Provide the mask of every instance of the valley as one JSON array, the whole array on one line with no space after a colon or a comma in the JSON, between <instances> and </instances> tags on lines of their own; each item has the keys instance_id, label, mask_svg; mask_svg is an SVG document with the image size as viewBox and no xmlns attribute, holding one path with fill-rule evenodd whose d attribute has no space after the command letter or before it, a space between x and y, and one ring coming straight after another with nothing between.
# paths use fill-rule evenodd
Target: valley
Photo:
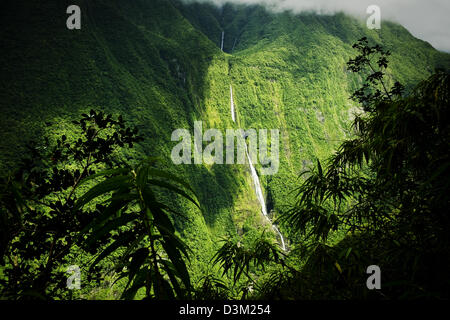
<instances>
[{"instance_id":1,"label":"valley","mask_svg":"<svg viewBox=\"0 0 450 320\"><path fill-rule=\"evenodd\" d=\"M83 16L81 30L68 30L65 26L67 1L47 2L23 1L1 19L2 68L0 106L0 172L6 174L14 169L22 155L27 153L27 143L32 140L41 145L47 136L53 142L65 135L69 141L76 141L78 130L73 120L93 109L120 116L138 129L144 140L117 154L117 158L135 165L148 156L159 157L158 168L179 176L190 184L197 198L200 209L182 197L162 192L161 197L176 211L184 212L188 219L172 218L177 234L192 250L189 267L192 283L198 283L209 273L222 278L222 271L210 263L223 240L231 236L247 247L262 234L275 241L284 253L294 248L300 237L276 221L296 200L295 190L305 178L301 174L335 153L341 142L353 135L351 125L360 106L349 97L364 81L363 76L349 72L346 62L356 54L352 45L362 36L392 52L387 73L389 87L399 80L408 92L439 68L450 69L450 55L436 50L429 43L414 38L404 27L387 21L380 30L368 30L364 22L342 13L331 15L310 13L272 12L261 6L225 5L220 8L211 4L187 3L177 0L96 1L76 0ZM235 129L233 140L240 128L257 132L258 139L250 143L252 137L242 137L245 147L244 161L235 161L233 144L233 162L228 157L227 130ZM344 239L345 233L337 228L322 245L334 246ZM108 288L92 294L91 298L115 297ZM74 255L72 265L81 264L84 257ZM232 279L223 277L224 282L231 287ZM259 141L258 156L252 151ZM260 150L262 141L266 142L267 150ZM17 26L13 18L18 21L28 21ZM201 136L196 136L199 123Z\"/></svg>"}]
</instances>

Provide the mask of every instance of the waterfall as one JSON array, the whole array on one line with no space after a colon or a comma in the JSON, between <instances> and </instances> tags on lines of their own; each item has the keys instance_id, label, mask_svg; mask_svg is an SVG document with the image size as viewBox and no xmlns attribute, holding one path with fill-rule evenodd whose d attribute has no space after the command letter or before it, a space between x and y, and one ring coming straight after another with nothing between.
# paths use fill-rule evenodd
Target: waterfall
<instances>
[{"instance_id":1,"label":"waterfall","mask_svg":"<svg viewBox=\"0 0 450 320\"><path fill-rule=\"evenodd\" d=\"M221 44L221 50L223 51L224 37L225 33L226 32L222 31Z\"/></svg>"},{"instance_id":2,"label":"waterfall","mask_svg":"<svg viewBox=\"0 0 450 320\"><path fill-rule=\"evenodd\" d=\"M234 49L237 43L238 38L235 38L235 39L231 52L234 52Z\"/></svg>"},{"instance_id":3,"label":"waterfall","mask_svg":"<svg viewBox=\"0 0 450 320\"><path fill-rule=\"evenodd\" d=\"M283 251L285 251L286 250L284 238L279 230L276 226L272 224L272 222L268 216L267 209L261 187L259 178L255 168L254 167L248 153L247 145L245 142L246 152L247 158L250 166L252 179L254 184L256 195L261 206L261 210L264 216L267 220L272 226L272 227L279 236L280 238Z\"/></svg>"},{"instance_id":4,"label":"waterfall","mask_svg":"<svg viewBox=\"0 0 450 320\"><path fill-rule=\"evenodd\" d=\"M260 182L259 177L254 167L250 157L248 151L247 143L244 141L245 148L245 152L249 163L252 178L254 185L255 192L258 200L261 206L262 213L266 219L271 225L274 230L280 238L282 250L286 252L286 248L284 238L279 230L272 222L268 216L267 209ZM230 88L231 104L230 102L232 118L233 122L235 122L235 112L233 94L232 86L230 84Z\"/></svg>"},{"instance_id":5,"label":"waterfall","mask_svg":"<svg viewBox=\"0 0 450 320\"><path fill-rule=\"evenodd\" d=\"M231 114L233 122L235 122L235 110L233 96L233 92L232 87L230 84L230 88L231 104Z\"/></svg>"}]
</instances>

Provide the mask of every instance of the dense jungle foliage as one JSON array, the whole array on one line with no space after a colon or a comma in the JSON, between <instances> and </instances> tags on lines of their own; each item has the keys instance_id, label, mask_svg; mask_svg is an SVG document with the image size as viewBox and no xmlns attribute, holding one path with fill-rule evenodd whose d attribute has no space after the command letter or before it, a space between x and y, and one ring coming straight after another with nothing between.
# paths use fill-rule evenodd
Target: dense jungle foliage
<instances>
[{"instance_id":1,"label":"dense jungle foliage","mask_svg":"<svg viewBox=\"0 0 450 320\"><path fill-rule=\"evenodd\" d=\"M332 15L273 13L260 6L185 4L176 0L37 2L27 0L2 2L0 105L0 219L1 223L0 298L7 299L374 299L449 298L449 266L449 119L450 54L439 52L395 23L385 22L380 30L367 30L363 22L343 14ZM203 121L204 128L280 129L280 169L274 176L259 174L270 218L279 227L289 245L286 251L281 250L278 236L261 213L248 165L174 165L169 157L172 149L171 133L179 127L193 131L194 121ZM72 31L65 29L67 5L77 3L83 11L82 30ZM366 268L377 264L382 272L382 290L368 290ZM67 289L69 277L78 271L81 276L80 289ZM237 122L232 121L230 112L230 85L233 89ZM224 32L224 52L220 50L221 33Z\"/></svg>"}]
</instances>

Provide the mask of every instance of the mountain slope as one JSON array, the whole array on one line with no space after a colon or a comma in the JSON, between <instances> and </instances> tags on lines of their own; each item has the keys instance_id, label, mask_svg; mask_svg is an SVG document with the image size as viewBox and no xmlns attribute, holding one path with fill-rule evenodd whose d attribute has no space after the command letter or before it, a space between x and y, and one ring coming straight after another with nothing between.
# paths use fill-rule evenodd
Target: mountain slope
<instances>
[{"instance_id":1,"label":"mountain slope","mask_svg":"<svg viewBox=\"0 0 450 320\"><path fill-rule=\"evenodd\" d=\"M403 27L387 22L379 32L366 30L363 23L346 15L322 16L311 14L271 13L260 7L225 6L221 9L207 4L184 5L180 2L165 0L107 1L79 1L48 3L6 1L2 3L1 54L0 131L1 171L14 168L14 162L25 150L25 141L63 133L73 137L72 118L93 107L121 115L139 128L147 139L131 153L122 156L135 159L148 155L157 155L165 159L161 165L181 175L193 185L202 207L202 213L176 199L167 199L191 216L190 222L177 221L178 228L193 249L197 262L192 267L197 274L204 272L220 237L230 233L256 233L264 224L247 165L173 165L169 154L176 143L171 141L171 132L183 127L193 133L194 121L203 121L204 131L208 128L235 128L230 115L230 84L233 88L238 122L243 129L280 129L280 167L277 175L260 177L270 210L278 213L291 199L298 174L318 158L325 159L348 132L348 124L356 105L347 98L362 79L346 72L345 62L354 55L351 44L363 35L393 51L390 73L408 87L428 76L436 66L450 67L450 56L436 51L429 44L413 38ZM82 30L70 31L65 28L66 9L69 4L78 4L82 11ZM222 30L225 34L224 52L219 51ZM47 128L45 122L55 122Z\"/></svg>"},{"instance_id":2,"label":"mountain slope","mask_svg":"<svg viewBox=\"0 0 450 320\"><path fill-rule=\"evenodd\" d=\"M383 22L381 30L368 30L364 22L342 14L330 16L307 13L295 15L291 13L271 14L260 6L238 6L226 5L222 8L206 5L194 4L186 6L176 2L187 19L219 46L222 30L225 35L224 50L233 54L229 61L231 81L235 87L238 112L246 128L280 128L282 135L281 163L279 173L272 177L266 177L265 185L274 200L273 205L278 212L290 199L290 192L296 184L296 177L317 158L323 159L330 155L334 148L348 132L348 125L356 106L348 97L360 85L362 78L346 72L346 62L355 55L351 45L365 35L370 41L381 45L392 52L390 67L391 83L396 80L411 88L438 67L450 68L450 55L436 51L427 43L415 38L405 28L390 22Z\"/></svg>"}]
</instances>

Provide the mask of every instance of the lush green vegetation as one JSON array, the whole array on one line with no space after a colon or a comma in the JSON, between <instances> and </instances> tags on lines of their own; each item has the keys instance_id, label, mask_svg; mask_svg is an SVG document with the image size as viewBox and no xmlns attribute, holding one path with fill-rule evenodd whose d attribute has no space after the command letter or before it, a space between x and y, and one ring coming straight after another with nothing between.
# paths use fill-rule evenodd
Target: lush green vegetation
<instances>
[{"instance_id":1,"label":"lush green vegetation","mask_svg":"<svg viewBox=\"0 0 450 320\"><path fill-rule=\"evenodd\" d=\"M110 116L92 110L79 121L73 122L81 128L81 137L71 143L64 134L52 147L48 142L40 147L30 146L30 158L25 159L13 177L2 183L2 254L5 263L2 296L9 298L52 297L67 298L65 271L61 267L77 256L89 273L89 278L102 278L103 270L95 268L99 263L117 250L123 249L115 265L118 279L128 278L121 298L134 298L140 288L145 287L146 297L173 298L172 286L178 298L185 297L191 286L187 269L182 254L188 257L186 245L175 234L175 230L168 213L183 216L158 200L156 187L167 189L191 201L197 206L197 202L175 184L181 184L183 188L191 189L185 182L164 171L154 168L155 159L146 159L134 167L115 156L125 144L130 147L143 138L137 136L137 129L126 128L121 116L116 120ZM83 193L83 189L91 180L103 180ZM85 209L94 199L102 199L89 209ZM169 277L171 285L165 280L164 275Z\"/></svg>"},{"instance_id":2,"label":"lush green vegetation","mask_svg":"<svg viewBox=\"0 0 450 320\"><path fill-rule=\"evenodd\" d=\"M450 74L440 71L418 85L410 95L402 97L403 87L397 82L390 89L384 81L389 53L378 46L369 47L367 39L363 38L354 46L360 54L348 63L349 69L357 73L368 69L367 82L352 96L362 105L365 112L354 120L355 137L342 143L325 168L318 162L316 168L297 191L297 203L280 218L296 231L310 238L325 241L332 230L344 227L351 235L336 247L346 253L334 256L325 250L314 255L335 259L340 273L339 279L329 281L325 294L334 297L354 297L365 296L360 276L369 262L368 257L387 272L385 283L388 288L382 291L385 298L400 297L406 298L431 297L448 298L449 278L446 271L449 264L448 209L449 166L450 162L448 151L449 142L448 103L450 84ZM314 260L313 265L330 269L330 261L324 265L320 260ZM340 266L338 261L345 262L345 267Z\"/></svg>"},{"instance_id":3,"label":"lush green vegetation","mask_svg":"<svg viewBox=\"0 0 450 320\"><path fill-rule=\"evenodd\" d=\"M386 292L385 297L415 296L445 296L446 281L436 288L426 273L449 279L429 266L437 265L436 255L448 257L446 237L445 202L432 194L447 191L446 142L445 114L436 119L427 105L444 113L447 99L438 82L446 84L446 77L439 73L415 90L417 84L432 75L436 68L450 68L450 56L411 36L408 31L395 23L384 22L381 30L367 30L362 22L343 14L331 15L272 13L262 7L224 6L222 10L207 4L185 5L176 0L96 1L78 0L83 13L82 30L70 31L65 28L65 8L74 2L41 3L21 1L2 11L0 35L2 69L0 105L0 171L5 178L2 184L2 252L9 252L0 271L0 279L18 281L2 281L2 294L6 297L29 294L22 286L33 282L34 297L57 298L242 298L349 298L365 296L365 266L378 263L403 285ZM202 120L204 128L280 129L280 170L275 176L260 176L271 217L291 221L279 226L289 240L289 253L279 251L274 233L262 217L247 165L173 165L170 159L172 131L181 127L192 131L195 120ZM346 63L358 53L352 45L363 36L391 53L379 73L351 101L350 96L365 83L370 70L360 70ZM111 137L111 148L102 149L92 171L83 168L88 153L69 156L68 149L88 147L87 122L106 119ZM83 279L82 290L64 290L67 265L81 265L89 279ZM375 97L367 94L382 81L385 88L392 88L397 80L405 86L404 98L386 101L381 90ZM26 163L27 171L18 163L31 155L29 145L38 146L40 164ZM229 85L233 86L238 124L231 122ZM60 234L49 236L49 230L39 219L64 225ZM30 233L16 233L22 215L31 226ZM62 152L65 158L49 161L49 149ZM423 234L415 230L429 227L432 238L419 239ZM34 245L13 247L33 237L36 251L29 254ZM319 166L338 149L329 166ZM125 120L138 130L124 132ZM224 52L219 49L222 30L225 34ZM57 186L44 190L38 180ZM339 180L336 188L348 189L330 189L331 178ZM62 250L57 261L52 262L55 249ZM316 171L297 178L316 164ZM159 158L157 162L145 162L149 155ZM341 166L345 168L344 177L336 177ZM92 236L103 226L101 239ZM392 242L390 237L398 234L405 237ZM403 150L408 144L417 145L415 150ZM17 278L16 267L27 269ZM356 133L351 126L352 119L358 124ZM80 243L68 241L76 234ZM37 275L48 264L48 273ZM438 90L437 100L433 100L433 90ZM72 122L84 113L81 122ZM382 213L395 218L379 218ZM61 247L52 249L53 241ZM383 231L382 238L374 230Z\"/></svg>"}]
</instances>

